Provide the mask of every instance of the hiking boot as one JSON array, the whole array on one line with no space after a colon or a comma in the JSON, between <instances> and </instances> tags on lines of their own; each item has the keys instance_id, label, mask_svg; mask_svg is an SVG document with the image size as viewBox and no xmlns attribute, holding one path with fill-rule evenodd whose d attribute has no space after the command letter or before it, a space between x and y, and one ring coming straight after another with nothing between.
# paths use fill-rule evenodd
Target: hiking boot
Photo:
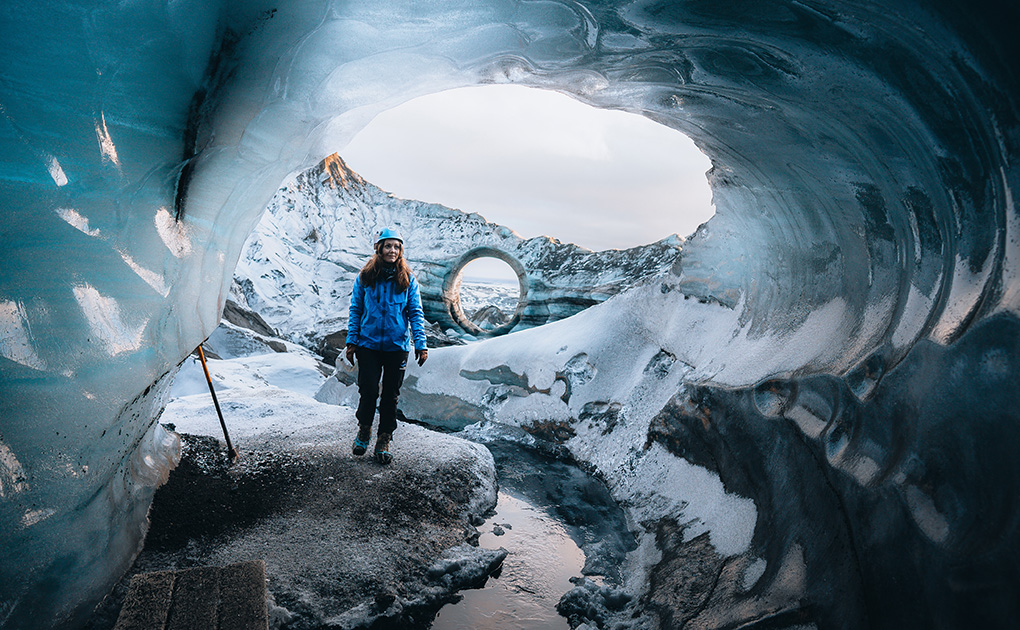
<instances>
[{"instance_id":1,"label":"hiking boot","mask_svg":"<svg viewBox=\"0 0 1020 630\"><path fill-rule=\"evenodd\" d=\"M381 464L387 464L391 462L392 457L389 451L389 447L392 435L389 433L378 433L374 452L376 461Z\"/></svg>"},{"instance_id":2,"label":"hiking boot","mask_svg":"<svg viewBox=\"0 0 1020 630\"><path fill-rule=\"evenodd\" d=\"M360 425L358 434L354 441L352 451L355 456L360 456L366 453L371 437L371 425Z\"/></svg>"}]
</instances>

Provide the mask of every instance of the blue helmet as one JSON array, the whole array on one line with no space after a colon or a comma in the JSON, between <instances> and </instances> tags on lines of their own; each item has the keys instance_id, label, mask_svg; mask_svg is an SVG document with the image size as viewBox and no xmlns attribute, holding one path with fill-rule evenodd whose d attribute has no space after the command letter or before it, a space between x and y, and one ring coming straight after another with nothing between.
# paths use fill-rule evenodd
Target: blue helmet
<instances>
[{"instance_id":1,"label":"blue helmet","mask_svg":"<svg viewBox=\"0 0 1020 630\"><path fill-rule=\"evenodd\" d=\"M403 243L403 239L396 227L386 227L382 229L376 241L377 244L382 241L389 239L395 239Z\"/></svg>"}]
</instances>

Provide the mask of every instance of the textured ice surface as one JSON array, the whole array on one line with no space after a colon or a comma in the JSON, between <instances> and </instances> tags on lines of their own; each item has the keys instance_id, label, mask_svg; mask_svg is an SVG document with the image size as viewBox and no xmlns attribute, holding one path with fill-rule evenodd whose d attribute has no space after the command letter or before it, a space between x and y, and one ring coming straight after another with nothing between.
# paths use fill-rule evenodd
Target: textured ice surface
<instances>
[{"instance_id":1,"label":"textured ice surface","mask_svg":"<svg viewBox=\"0 0 1020 630\"><path fill-rule=\"evenodd\" d=\"M666 388L641 386L642 365L662 366L659 340L704 382L749 387L768 375L780 381L759 390L783 419L811 428L811 415L833 423L819 457L792 460L821 477L858 479L859 504L880 511L888 532L920 527L924 562L904 557L900 584L925 584L897 605L917 624L917 602L935 602L944 611L979 610L995 619L1015 618L1015 608L981 599L987 576L1015 575L990 560L973 577L960 558L1013 558L1016 538L1016 468L996 446L1014 439L1018 415L998 402L1002 387L967 398L949 443L936 432L914 432L925 399L897 399L884 383L912 355L913 377L892 381L927 390L943 382L931 344L950 348L976 329L967 356L1014 357L1013 328L986 319L1018 310L1018 141L1016 4L996 1L793 2L538 1L460 0L432 3L364 2L6 2L0 19L0 197L4 214L0 256L0 625L73 625L106 590L138 547L151 488L173 463L173 451L154 430L174 367L215 328L242 244L285 177L340 149L375 112L422 94L484 82L512 82L562 91L591 104L638 112L689 134L711 159L716 216L688 242L676 289L719 308L711 312L676 308L675 295L642 289L647 308L666 309L646 328L559 327L569 349L631 365L596 373L632 377L611 390L634 393L621 418L644 417L668 398ZM812 375L836 377L811 386L854 395L816 400L886 400L889 423L848 425L792 393ZM555 392L544 406L504 392L510 412L566 418L564 364L547 355L527 370L530 385ZM861 566L860 611L876 625L885 613L882 562ZM898 540L862 542L867 520L856 524L838 545L860 551L856 562L889 557ZM972 486L998 511L994 527L980 527L964 497ZM465 352L432 359L440 366L478 371L498 368ZM990 369L951 373L958 391L977 391ZM611 471L618 454L578 439L592 460ZM868 471L887 452L911 453L903 467ZM712 390L702 400L746 410L745 399ZM793 557L801 542L776 538L774 558ZM613 423L612 405L588 408L591 422ZM476 398L480 380L450 384L458 395ZM752 455L787 442L762 438L743 447ZM796 500L802 487L777 484L770 491ZM714 440L736 439L701 415ZM665 414L663 436L678 428ZM895 450L918 436L919 449ZM770 481L786 470L767 467Z\"/></svg>"},{"instance_id":2,"label":"textured ice surface","mask_svg":"<svg viewBox=\"0 0 1020 630\"><path fill-rule=\"evenodd\" d=\"M744 337L726 338L733 327L734 311L715 304L701 304L675 291L663 292L659 284L639 287L567 319L478 344L434 351L426 368L410 367L401 406L407 416L431 420L445 413L445 398L430 395L454 396L484 411L487 417L500 422L528 426L550 421L568 424L576 434L568 444L580 459L593 464L606 478L617 499L626 502L638 522L670 516L691 524L691 536L707 531L721 553L732 555L748 549L755 523L755 509L751 500L727 493L717 476L657 448L645 450L649 422L686 381L719 377L716 367L702 356L706 341L725 354L739 355L754 347ZM781 354L773 362L754 367L760 377L787 366ZM335 400L348 401L353 394L345 392ZM501 396L501 386L516 388ZM690 366L704 363L707 373ZM328 381L324 390L337 386Z\"/></svg>"}]
</instances>

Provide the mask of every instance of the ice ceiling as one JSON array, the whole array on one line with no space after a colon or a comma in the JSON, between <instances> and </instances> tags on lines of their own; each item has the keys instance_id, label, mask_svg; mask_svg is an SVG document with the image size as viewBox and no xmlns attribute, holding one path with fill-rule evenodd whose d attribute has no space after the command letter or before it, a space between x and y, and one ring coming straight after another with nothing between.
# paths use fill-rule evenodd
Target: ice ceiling
<instances>
[{"instance_id":1,"label":"ice ceiling","mask_svg":"<svg viewBox=\"0 0 1020 630\"><path fill-rule=\"evenodd\" d=\"M638 112L690 135L711 160L716 217L687 244L679 284L687 294L737 308L746 335L763 338L811 324L813 315L825 313L825 346L806 352L799 367L776 377L830 375L844 379L861 401L920 343L952 344L991 318L1013 318L1020 305L1018 218L1012 194L1018 182L1017 9L1014 2L892 1L880 4L822 1L609 1L273 2L185 0L170 2L5 2L0 10L0 198L2 202L0 303L0 627L76 623L119 575L139 544L147 499L174 456L174 441L155 424L172 369L215 328L241 246L283 178L342 147L375 113L419 95L484 82L511 82L565 92L592 105ZM1016 340L1003 334L981 337L990 366L1015 371ZM769 369L771 348L763 343L754 374L722 369L716 385L753 387ZM961 474L964 480L994 474L1016 484L1016 465L976 458ZM1016 441L1017 414L993 407L999 439ZM1016 509L1000 508L1000 535L1016 541ZM982 374L955 374L954 387L968 387ZM934 371L922 381L934 389L943 381Z\"/></svg>"}]
</instances>

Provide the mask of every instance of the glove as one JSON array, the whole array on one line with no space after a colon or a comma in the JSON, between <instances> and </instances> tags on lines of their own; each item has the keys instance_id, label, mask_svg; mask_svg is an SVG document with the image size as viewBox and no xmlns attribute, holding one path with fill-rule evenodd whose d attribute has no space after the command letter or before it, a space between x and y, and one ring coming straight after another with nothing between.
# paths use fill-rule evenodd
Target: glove
<instances>
[{"instance_id":1,"label":"glove","mask_svg":"<svg viewBox=\"0 0 1020 630\"><path fill-rule=\"evenodd\" d=\"M428 349L415 349L415 357L417 362L419 366L422 366L428 357Z\"/></svg>"},{"instance_id":2,"label":"glove","mask_svg":"<svg viewBox=\"0 0 1020 630\"><path fill-rule=\"evenodd\" d=\"M355 356L355 346L350 344L345 347L345 352L348 363L352 365L354 364Z\"/></svg>"}]
</instances>

